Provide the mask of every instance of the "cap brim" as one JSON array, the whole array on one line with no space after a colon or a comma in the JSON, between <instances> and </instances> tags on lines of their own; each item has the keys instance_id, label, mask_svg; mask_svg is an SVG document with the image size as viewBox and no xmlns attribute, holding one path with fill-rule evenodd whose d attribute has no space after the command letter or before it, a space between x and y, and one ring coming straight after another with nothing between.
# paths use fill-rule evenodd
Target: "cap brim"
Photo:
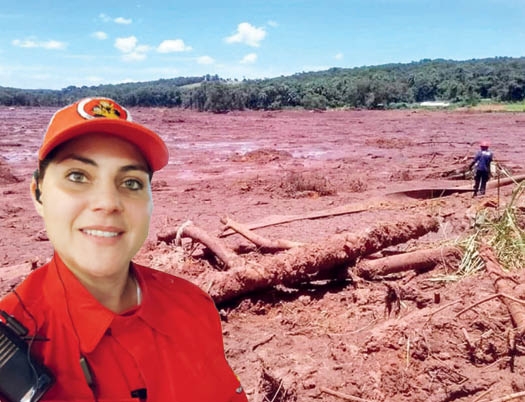
<instances>
[{"instance_id":1,"label":"cap brim","mask_svg":"<svg viewBox=\"0 0 525 402\"><path fill-rule=\"evenodd\" d=\"M159 170L167 164L169 159L169 152L163 140L154 132L145 127L131 121L106 119L91 119L68 127L57 134L39 150L39 160L43 160L55 147L67 141L82 135L100 133L118 137L127 141L138 147L153 171Z\"/></svg>"}]
</instances>

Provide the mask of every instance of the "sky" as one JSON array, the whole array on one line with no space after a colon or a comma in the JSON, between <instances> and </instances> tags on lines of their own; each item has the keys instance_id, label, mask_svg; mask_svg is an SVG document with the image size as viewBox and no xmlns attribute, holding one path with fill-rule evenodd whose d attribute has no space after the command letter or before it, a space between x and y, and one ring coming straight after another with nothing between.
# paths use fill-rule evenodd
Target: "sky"
<instances>
[{"instance_id":1,"label":"sky","mask_svg":"<svg viewBox=\"0 0 525 402\"><path fill-rule=\"evenodd\" d=\"M151 81L163 78L215 75L227 79L262 79L328 69L334 67L348 68L435 59L464 60L502 56L525 57L525 0L243 0L179 0L82 1L74 0L0 0L0 86L28 89L61 89L70 86L86 86Z\"/></svg>"}]
</instances>

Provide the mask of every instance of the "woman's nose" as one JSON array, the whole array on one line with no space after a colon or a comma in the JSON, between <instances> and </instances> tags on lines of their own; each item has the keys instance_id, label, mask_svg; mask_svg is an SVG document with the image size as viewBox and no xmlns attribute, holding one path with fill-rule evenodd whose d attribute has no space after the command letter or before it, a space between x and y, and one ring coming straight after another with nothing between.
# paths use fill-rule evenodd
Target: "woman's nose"
<instances>
[{"instance_id":1,"label":"woman's nose","mask_svg":"<svg viewBox=\"0 0 525 402\"><path fill-rule=\"evenodd\" d=\"M113 183L104 184L100 183L94 190L93 195L92 206L94 210L98 210L103 211L109 213L117 212L122 210L122 201L121 196L118 190Z\"/></svg>"}]
</instances>

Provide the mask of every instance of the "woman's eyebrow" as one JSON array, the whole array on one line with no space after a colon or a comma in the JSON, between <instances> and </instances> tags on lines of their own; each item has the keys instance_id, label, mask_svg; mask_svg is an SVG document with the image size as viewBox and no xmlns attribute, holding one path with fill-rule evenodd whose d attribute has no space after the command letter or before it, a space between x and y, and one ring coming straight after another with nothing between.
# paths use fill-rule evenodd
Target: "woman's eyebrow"
<instances>
[{"instance_id":1,"label":"woman's eyebrow","mask_svg":"<svg viewBox=\"0 0 525 402\"><path fill-rule=\"evenodd\" d=\"M130 165L126 165L120 168L119 170L123 172L134 171L134 170L141 171L145 173L149 174L150 171L145 165L141 164L132 164Z\"/></svg>"},{"instance_id":2,"label":"woman's eyebrow","mask_svg":"<svg viewBox=\"0 0 525 402\"><path fill-rule=\"evenodd\" d=\"M99 165L93 160L89 158L75 154L67 154L57 162L62 162L69 159L74 160L96 167ZM131 164L122 166L119 170L123 172L127 172L136 170L144 172L148 174L151 172L146 165L141 163L137 164Z\"/></svg>"},{"instance_id":3,"label":"woman's eyebrow","mask_svg":"<svg viewBox=\"0 0 525 402\"><path fill-rule=\"evenodd\" d=\"M93 160L89 158L85 157L75 154L67 154L58 160L58 163L71 159L72 160L80 161L80 162L94 166L98 166L96 162Z\"/></svg>"}]
</instances>

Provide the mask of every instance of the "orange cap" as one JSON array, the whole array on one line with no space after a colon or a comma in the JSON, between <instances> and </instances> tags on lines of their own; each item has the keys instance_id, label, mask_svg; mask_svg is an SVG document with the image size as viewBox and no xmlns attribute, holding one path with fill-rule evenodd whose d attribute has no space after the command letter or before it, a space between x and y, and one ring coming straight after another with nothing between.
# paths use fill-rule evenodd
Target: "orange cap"
<instances>
[{"instance_id":1,"label":"orange cap","mask_svg":"<svg viewBox=\"0 0 525 402\"><path fill-rule=\"evenodd\" d=\"M40 162L57 146L67 141L85 134L98 133L119 137L135 145L141 152L153 171L157 171L166 165L169 158L169 154L166 144L156 133L145 127L132 121L130 112L109 98L86 98L57 111L53 116L47 128L38 156Z\"/></svg>"},{"instance_id":2,"label":"orange cap","mask_svg":"<svg viewBox=\"0 0 525 402\"><path fill-rule=\"evenodd\" d=\"M487 148L489 147L489 142L485 140L484 140L480 142L480 147Z\"/></svg>"}]
</instances>

